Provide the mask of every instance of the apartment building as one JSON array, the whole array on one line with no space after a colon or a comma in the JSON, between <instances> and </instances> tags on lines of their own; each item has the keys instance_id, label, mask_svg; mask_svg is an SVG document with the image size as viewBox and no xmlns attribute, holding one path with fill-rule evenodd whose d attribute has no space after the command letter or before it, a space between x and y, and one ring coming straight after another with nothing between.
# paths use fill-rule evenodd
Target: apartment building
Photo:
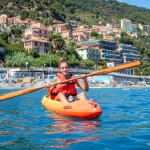
<instances>
[{"instance_id":1,"label":"apartment building","mask_svg":"<svg viewBox=\"0 0 150 150\"><path fill-rule=\"evenodd\" d=\"M29 51L32 50L38 51L40 53L48 53L48 43L47 38L39 37L32 37L28 39L24 42L24 45L25 49Z\"/></svg>"},{"instance_id":2,"label":"apartment building","mask_svg":"<svg viewBox=\"0 0 150 150\"><path fill-rule=\"evenodd\" d=\"M17 25L17 21L18 23L21 19L21 16L19 15L17 16L13 16L15 17L8 18L8 21L9 25Z\"/></svg>"},{"instance_id":3,"label":"apartment building","mask_svg":"<svg viewBox=\"0 0 150 150\"><path fill-rule=\"evenodd\" d=\"M123 63L128 62L130 62L136 60L140 60L140 56L137 50L134 46L129 45L120 43L119 45L118 43L118 48L121 54L122 59ZM133 73L133 68L129 69L127 69L125 70L119 71L120 73L132 75Z\"/></svg>"},{"instance_id":4,"label":"apartment building","mask_svg":"<svg viewBox=\"0 0 150 150\"><path fill-rule=\"evenodd\" d=\"M122 30L127 31L128 26L131 26L131 21L127 19L121 19L121 29L124 29Z\"/></svg>"},{"instance_id":5,"label":"apartment building","mask_svg":"<svg viewBox=\"0 0 150 150\"><path fill-rule=\"evenodd\" d=\"M17 21L17 24L16 25L20 26L31 27L33 25L39 23L37 22L39 21L30 19L27 19L23 20Z\"/></svg>"},{"instance_id":6,"label":"apartment building","mask_svg":"<svg viewBox=\"0 0 150 150\"><path fill-rule=\"evenodd\" d=\"M41 37L48 38L48 31L46 27L42 24L41 23L38 23L31 25L31 27L26 29L25 28L24 37L29 37L36 36Z\"/></svg>"},{"instance_id":7,"label":"apartment building","mask_svg":"<svg viewBox=\"0 0 150 150\"><path fill-rule=\"evenodd\" d=\"M61 33L67 30L67 28L66 24L54 24L56 25L49 26L47 29L52 32L57 33Z\"/></svg>"},{"instance_id":8,"label":"apartment building","mask_svg":"<svg viewBox=\"0 0 150 150\"><path fill-rule=\"evenodd\" d=\"M75 41L89 40L90 36L90 33L85 30L74 30L71 32L71 36L74 40Z\"/></svg>"},{"instance_id":9,"label":"apartment building","mask_svg":"<svg viewBox=\"0 0 150 150\"><path fill-rule=\"evenodd\" d=\"M137 60L141 59L140 58L140 56L136 48L133 46L125 44L118 44L119 46L118 50L119 49L123 59L123 63L132 61Z\"/></svg>"},{"instance_id":10,"label":"apartment building","mask_svg":"<svg viewBox=\"0 0 150 150\"><path fill-rule=\"evenodd\" d=\"M106 26L102 26L94 25L92 26L92 30L96 31L100 34L105 35L107 35L107 30Z\"/></svg>"},{"instance_id":11,"label":"apartment building","mask_svg":"<svg viewBox=\"0 0 150 150\"><path fill-rule=\"evenodd\" d=\"M122 59L121 54L118 50L117 52L117 43L112 41L100 40L102 41L99 41L100 54L100 58L101 60L105 60L109 63L112 63L113 61L114 65L122 64L120 63L122 63Z\"/></svg>"},{"instance_id":12,"label":"apartment building","mask_svg":"<svg viewBox=\"0 0 150 150\"><path fill-rule=\"evenodd\" d=\"M63 30L61 34L63 38L67 38L71 37L72 34L70 30L65 30L64 32Z\"/></svg>"},{"instance_id":13,"label":"apartment building","mask_svg":"<svg viewBox=\"0 0 150 150\"><path fill-rule=\"evenodd\" d=\"M27 50L36 50L40 52L38 53L47 53L48 51L48 31L46 27L42 24L40 23L35 24L31 25L31 27L25 30L24 35L24 48Z\"/></svg>"},{"instance_id":14,"label":"apartment building","mask_svg":"<svg viewBox=\"0 0 150 150\"><path fill-rule=\"evenodd\" d=\"M88 60L89 59L94 61L95 62L99 62L100 58L100 56L99 47L97 46L90 46L82 45L81 47L77 49L78 54L83 58L81 59Z\"/></svg>"}]
</instances>

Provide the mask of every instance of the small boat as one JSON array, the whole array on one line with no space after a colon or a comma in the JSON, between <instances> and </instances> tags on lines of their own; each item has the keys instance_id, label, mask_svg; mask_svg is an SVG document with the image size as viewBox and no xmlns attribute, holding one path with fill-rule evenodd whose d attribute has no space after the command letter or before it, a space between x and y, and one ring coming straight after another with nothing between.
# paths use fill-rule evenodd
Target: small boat
<instances>
[{"instance_id":1,"label":"small boat","mask_svg":"<svg viewBox=\"0 0 150 150\"><path fill-rule=\"evenodd\" d=\"M44 96L42 100L42 104L47 110L52 111L59 113L63 115L70 116L70 117L83 119L90 120L98 118L102 113L102 110L99 105L92 100L93 101L89 100L76 100L72 102L67 102L65 103L63 102L50 99L48 96Z\"/></svg>"}]
</instances>

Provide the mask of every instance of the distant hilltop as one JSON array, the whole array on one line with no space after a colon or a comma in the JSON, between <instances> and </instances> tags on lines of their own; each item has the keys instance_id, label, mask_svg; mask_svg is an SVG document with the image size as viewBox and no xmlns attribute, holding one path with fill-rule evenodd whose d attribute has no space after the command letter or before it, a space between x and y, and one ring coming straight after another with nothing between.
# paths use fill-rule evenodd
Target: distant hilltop
<instances>
[{"instance_id":1,"label":"distant hilltop","mask_svg":"<svg viewBox=\"0 0 150 150\"><path fill-rule=\"evenodd\" d=\"M27 18L28 18L44 22L46 24L50 24L54 19L63 21L64 22L68 22L69 20L73 20L81 22L81 23L90 25L93 24L97 24L102 23L100 24L104 25L109 22L109 23L120 24L119 20L123 18L127 18L133 22L133 23L150 24L150 16L149 18L150 10L148 9L129 5L125 3L121 3L115 0L61 0L63 1L57 0L52 1L40 0L32 0L24 1L20 0L16 1L4 0L6 1L1 1L0 7L1 11L1 14L7 14L9 18L10 17L18 15L21 15L21 19L23 20Z\"/></svg>"}]
</instances>

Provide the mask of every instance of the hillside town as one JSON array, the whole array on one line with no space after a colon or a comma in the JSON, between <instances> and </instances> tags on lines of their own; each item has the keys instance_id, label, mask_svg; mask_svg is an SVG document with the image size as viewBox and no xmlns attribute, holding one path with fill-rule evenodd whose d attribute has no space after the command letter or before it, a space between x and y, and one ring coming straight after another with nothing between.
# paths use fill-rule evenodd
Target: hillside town
<instances>
[{"instance_id":1,"label":"hillside town","mask_svg":"<svg viewBox=\"0 0 150 150\"><path fill-rule=\"evenodd\" d=\"M119 28L112 24L106 24L106 26L100 25L94 25L90 28L86 25L81 24L80 26L76 21L71 21L67 24L57 20L53 20L53 25L51 25L47 27L41 23L35 20L29 19L21 20L21 16L16 16L9 18L8 18L6 14L2 14L1 16L0 14L0 28L1 32L8 32L12 26L24 26L25 28L23 36L20 40L22 40L24 44L24 48L27 50L38 50L40 54L41 53L48 53L48 43L49 43L48 39L48 35L52 33L57 33L62 34L60 35L68 41L70 37L78 46L77 51L83 59L90 59L95 61L96 62L100 60L105 60L108 62L110 62L115 65L125 62L136 60L140 58L138 52L135 47L129 45L116 42L115 38L120 38L122 32L125 31L129 35L136 38L138 29L146 31L143 33L147 36L149 29L150 31L150 25L144 25L138 24L140 25L132 24L131 20L123 19L121 21L121 28ZM99 34L103 36L103 40L96 40L90 36L91 32L92 32L95 31ZM131 75L131 72L127 73Z\"/></svg>"},{"instance_id":2,"label":"hillside town","mask_svg":"<svg viewBox=\"0 0 150 150\"><path fill-rule=\"evenodd\" d=\"M130 150L150 150L150 0L0 0L0 104L0 150L62 150Z\"/></svg>"},{"instance_id":3,"label":"hillside town","mask_svg":"<svg viewBox=\"0 0 150 150\"><path fill-rule=\"evenodd\" d=\"M9 32L12 26L25 26L23 37L19 39L24 43L24 48L28 51L33 50L37 50L40 54L45 53L49 53L50 50L48 48L49 42L48 37L51 33L55 33L59 34L64 38L66 42L69 41L76 43L76 50L83 60L93 60L97 65L100 60L105 60L108 67L112 67L123 63L130 62L136 60L140 60L140 55L136 47L126 44L120 43L115 39L121 37L121 33L124 32L133 37L137 38L137 33L138 29L143 30L143 34L146 36L150 30L150 25L144 25L138 24L140 25L132 24L131 20L123 19L120 22L121 29L117 27L113 24L106 24L106 26L102 25L100 21L99 23L100 25L93 25L90 29L87 25L79 24L75 21L71 21L68 23L64 23L58 20L53 20L53 24L47 27L41 23L36 20L28 19L22 20L20 15L8 18L6 14L2 14L0 17L0 28L1 32ZM129 69L118 71L118 73L129 75L133 75L134 73L133 68ZM95 32L104 37L101 39L96 39L91 36L91 32ZM0 50L3 51L3 47L1 47ZM27 68L27 62L26 63Z\"/></svg>"}]
</instances>

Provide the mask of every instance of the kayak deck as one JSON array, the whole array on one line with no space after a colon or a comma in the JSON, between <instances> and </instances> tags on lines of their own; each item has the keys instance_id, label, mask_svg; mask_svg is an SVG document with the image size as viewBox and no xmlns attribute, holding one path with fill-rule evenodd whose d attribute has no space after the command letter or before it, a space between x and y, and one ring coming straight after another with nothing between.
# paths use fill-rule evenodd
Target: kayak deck
<instances>
[{"instance_id":1,"label":"kayak deck","mask_svg":"<svg viewBox=\"0 0 150 150\"><path fill-rule=\"evenodd\" d=\"M54 111L61 114L72 117L77 118L86 119L90 120L88 119L95 119L99 117L102 113L102 111L99 105L93 101L85 100L77 100L73 102L69 102L65 103L60 101L52 100L47 96L44 96L42 100L42 104L46 109L50 111Z\"/></svg>"}]
</instances>

